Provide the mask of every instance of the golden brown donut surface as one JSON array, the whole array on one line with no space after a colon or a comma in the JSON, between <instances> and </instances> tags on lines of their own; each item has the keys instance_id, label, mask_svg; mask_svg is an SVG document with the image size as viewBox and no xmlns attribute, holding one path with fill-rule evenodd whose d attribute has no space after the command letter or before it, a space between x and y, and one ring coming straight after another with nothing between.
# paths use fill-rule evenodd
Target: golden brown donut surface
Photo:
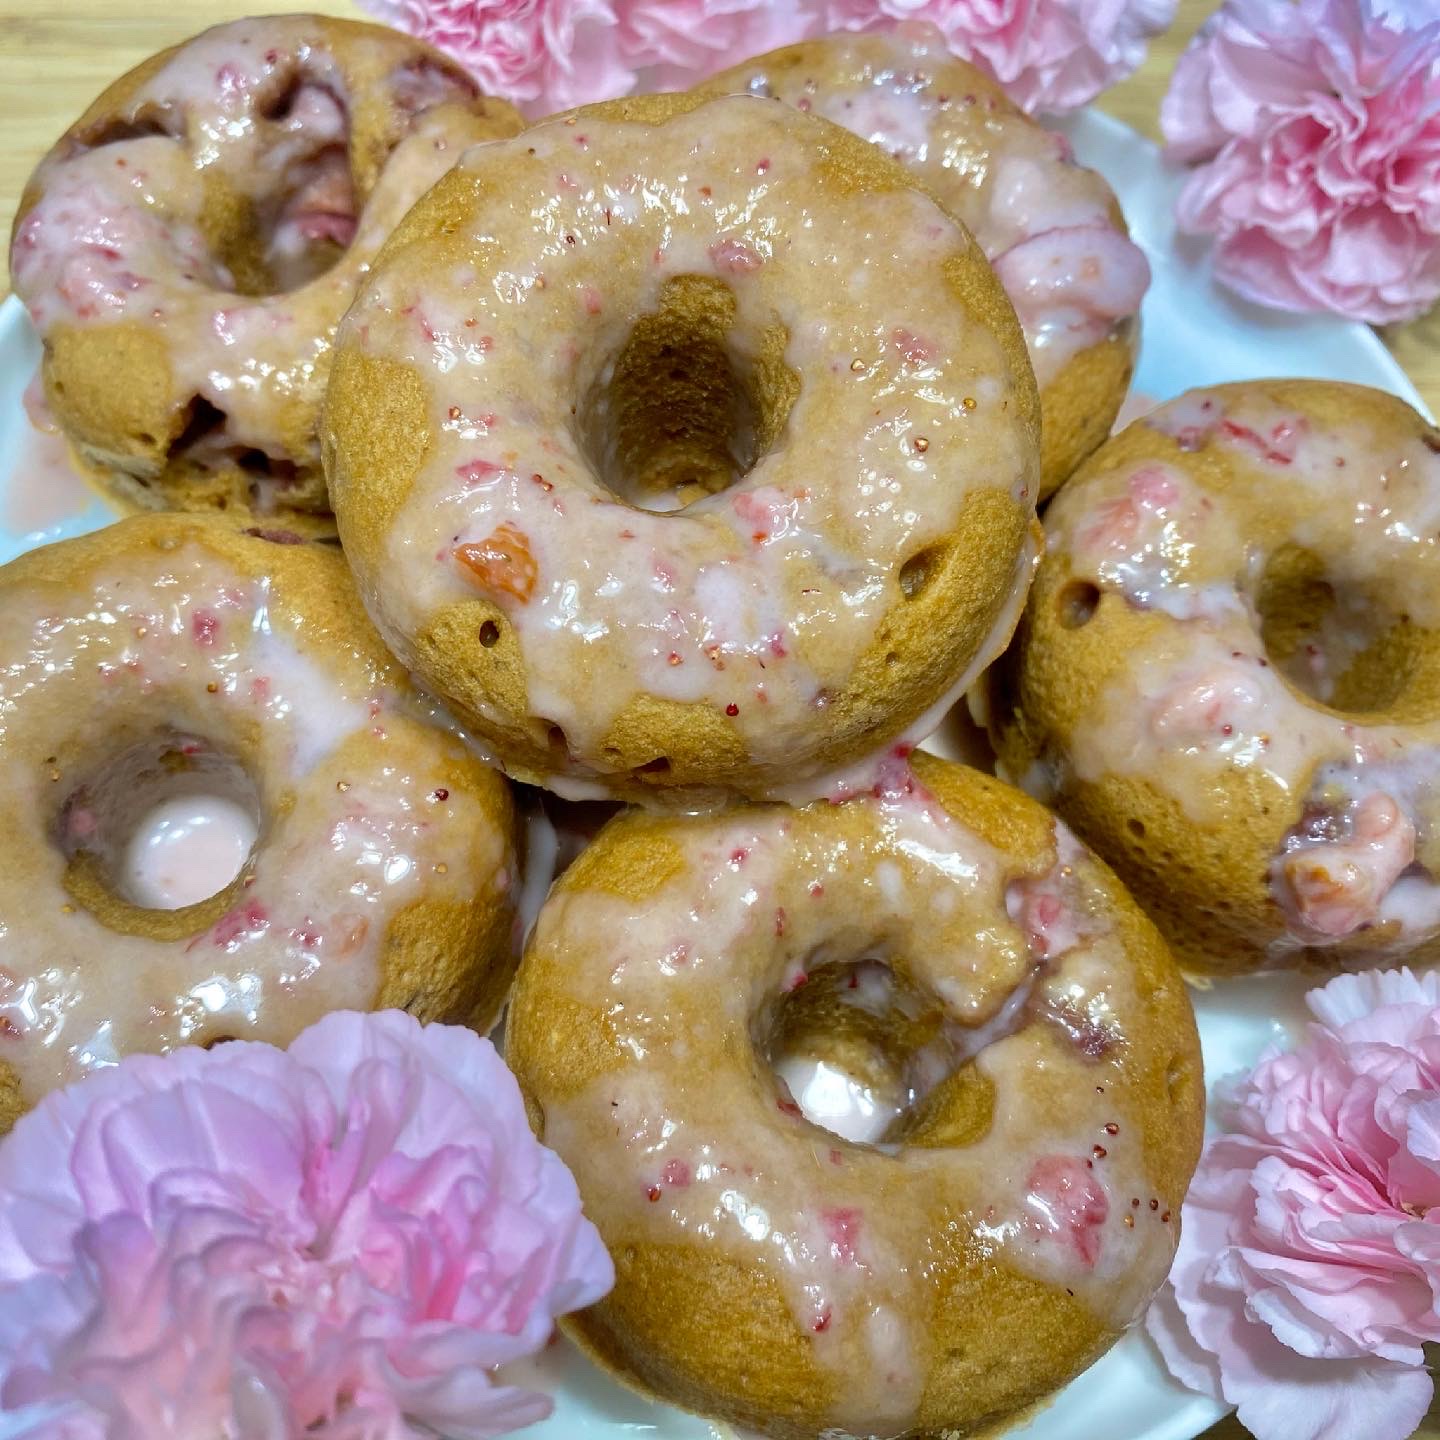
<instances>
[{"instance_id":1,"label":"golden brown donut surface","mask_svg":"<svg viewBox=\"0 0 1440 1440\"><path fill-rule=\"evenodd\" d=\"M958 689L1006 643L1030 572L1038 439L1034 382L1012 311L973 240L899 166L840 128L755 99L654 96L590 109L471 153L414 208L387 245L341 329L322 430L339 528L374 620L395 650L518 777L573 795L667 800L841 785L834 773L926 732Z\"/></svg>"},{"instance_id":2,"label":"golden brown donut surface","mask_svg":"<svg viewBox=\"0 0 1440 1440\"><path fill-rule=\"evenodd\" d=\"M886 34L836 34L759 56L704 82L703 94L742 92L772 97L840 124L882 148L913 171L975 235L1016 307L1039 382L1043 418L1041 500L1049 496L1108 434L1129 385L1139 338L1138 310L1150 278L1145 255L1129 240L1115 195L1101 175L1078 164L1066 136L1047 130L1012 104L994 80L949 54L939 30L913 22Z\"/></svg>"},{"instance_id":3,"label":"golden brown donut surface","mask_svg":"<svg viewBox=\"0 0 1440 1440\"><path fill-rule=\"evenodd\" d=\"M136 516L94 534L32 551L0 569L0 801L7 844L0 899L0 1129L47 1091L126 1054L238 1036L283 1044L330 1009L401 1006L424 1018L493 1023L513 972L515 855L508 787L453 736L434 727L364 617L342 558L333 546L276 543L240 533L217 518ZM216 894L180 910L138 904L126 865L127 841L150 806L185 793L228 797L258 818L258 838L239 875Z\"/></svg>"},{"instance_id":4,"label":"golden brown donut surface","mask_svg":"<svg viewBox=\"0 0 1440 1440\"><path fill-rule=\"evenodd\" d=\"M1196 1032L1182 981L1160 937L1109 872L1035 802L981 773L922 754L879 795L800 809L751 805L710 818L661 819L633 813L611 823L556 884L526 951L508 1019L507 1051L541 1135L568 1163L617 1266L613 1294L575 1319L572 1333L606 1369L677 1404L791 1440L825 1434L933 1437L975 1434L1014 1417L1094 1361L1138 1314L1168 1272L1180 1206L1200 1145L1203 1096ZM809 1122L776 1074L787 1052L812 1045L892 1081L905 1098L899 1116L875 1144L851 1141Z\"/></svg>"},{"instance_id":5,"label":"golden brown donut surface","mask_svg":"<svg viewBox=\"0 0 1440 1440\"><path fill-rule=\"evenodd\" d=\"M314 429L336 325L381 242L415 198L445 171L467 144L515 133L523 123L510 105L480 96L466 73L432 49L385 27L307 14L223 24L145 62L109 87L41 162L22 197L11 242L11 273L45 346L44 379L48 404L81 458L119 498L145 508L224 509L324 514L329 511Z\"/></svg>"},{"instance_id":6,"label":"golden brown donut surface","mask_svg":"<svg viewBox=\"0 0 1440 1440\"><path fill-rule=\"evenodd\" d=\"M1259 381L1194 391L1140 419L1094 455L1047 512L1048 548L1015 648L998 669L992 703L997 743L1007 771L1057 807L1118 870L1161 925L1186 966L1235 972L1301 962L1366 963L1440 956L1440 527L1440 437L1406 403L1374 389L1316 381Z\"/></svg>"}]
</instances>

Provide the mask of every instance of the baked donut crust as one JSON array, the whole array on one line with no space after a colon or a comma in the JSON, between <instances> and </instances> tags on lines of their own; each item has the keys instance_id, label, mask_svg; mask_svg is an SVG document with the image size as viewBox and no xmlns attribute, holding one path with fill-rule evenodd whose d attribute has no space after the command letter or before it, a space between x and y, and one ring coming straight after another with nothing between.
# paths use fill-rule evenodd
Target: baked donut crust
<instances>
[{"instance_id":1,"label":"baked donut crust","mask_svg":"<svg viewBox=\"0 0 1440 1440\"><path fill-rule=\"evenodd\" d=\"M632 812L614 820L556 883L529 942L507 1018L507 1052L540 1137L567 1161L617 1266L616 1288L566 1329L600 1365L643 1393L786 1440L836 1433L931 1439L996 1431L1095 1360L1139 1312L1169 1270L1181 1200L1201 1147L1203 1092L1197 1037L1184 986L1163 942L1111 873L1037 804L988 775L921 754L883 795L799 809L755 805L704 818L663 818ZM810 1041L855 1074L874 1039L919 1095L878 1146L851 1142L807 1122L771 1068L797 1013Z\"/></svg>"},{"instance_id":2,"label":"baked donut crust","mask_svg":"<svg viewBox=\"0 0 1440 1440\"><path fill-rule=\"evenodd\" d=\"M842 129L755 100L663 94L592 107L469 155L410 212L387 244L341 330L321 431L339 528L373 617L390 644L516 777L571 795L681 805L836 784L835 773L919 736L1007 640L1032 563L1039 410L1014 314L976 246L902 168ZM870 246L851 272L832 254L820 223L844 214L871 228Z\"/></svg>"},{"instance_id":3,"label":"baked donut crust","mask_svg":"<svg viewBox=\"0 0 1440 1440\"><path fill-rule=\"evenodd\" d=\"M844 126L884 149L917 175L939 202L971 229L1016 305L1040 386L1042 422L1041 501L1047 499L1109 434L1129 386L1139 345L1139 305L1150 277L1144 254L1130 242L1118 202L1103 176L1078 164L1064 135L1044 129L1010 101L1001 86L975 67L952 56L934 27L912 22L887 33L837 33L747 60L696 87L702 94L748 93L773 97Z\"/></svg>"},{"instance_id":4,"label":"baked donut crust","mask_svg":"<svg viewBox=\"0 0 1440 1440\"><path fill-rule=\"evenodd\" d=\"M1015 646L991 675L991 730L1005 771L1055 807L1120 873L1190 970L1232 974L1281 966L1428 962L1440 956L1440 847L1435 826L1440 814L1440 574L1434 554L1435 498L1440 491L1440 435L1400 399L1366 387L1308 380L1254 381L1193 391L1140 419L1096 453L1047 512L1048 547Z\"/></svg>"},{"instance_id":5,"label":"baked donut crust","mask_svg":"<svg viewBox=\"0 0 1440 1440\"><path fill-rule=\"evenodd\" d=\"M517 960L515 819L507 785L451 734L439 729L365 619L337 547L258 538L211 516L146 515L27 553L0 569L0 823L9 839L0 889L0 914L25 920L0 932L0 1130L52 1088L125 1054L233 1037L283 1044L332 1008L405 1008L422 1019L494 1024ZM177 791L243 794L259 816L258 840L240 873L215 896L179 910L145 908L126 894L120 857L137 811Z\"/></svg>"},{"instance_id":6,"label":"baked donut crust","mask_svg":"<svg viewBox=\"0 0 1440 1440\"><path fill-rule=\"evenodd\" d=\"M466 145L516 133L524 122L509 104L482 96L458 64L388 27L313 15L291 15L222 24L151 58L110 85L57 142L29 179L15 218L11 243L11 275L44 343L43 378L47 402L84 470L130 507L285 514L306 529L331 528L315 430L336 325L386 233Z\"/></svg>"}]
</instances>

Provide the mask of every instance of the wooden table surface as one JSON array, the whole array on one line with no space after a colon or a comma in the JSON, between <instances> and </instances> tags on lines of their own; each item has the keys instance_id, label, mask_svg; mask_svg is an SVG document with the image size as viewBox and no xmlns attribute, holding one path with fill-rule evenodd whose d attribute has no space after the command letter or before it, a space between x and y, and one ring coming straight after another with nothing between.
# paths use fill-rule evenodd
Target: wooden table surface
<instances>
[{"instance_id":1,"label":"wooden table surface","mask_svg":"<svg viewBox=\"0 0 1440 1440\"><path fill-rule=\"evenodd\" d=\"M7 143L0 153L0 219L6 226L26 177L45 149L106 83L148 55L208 24L256 13L279 13L298 8L305 0L85 0L0 0L0 122ZM1181 0L1177 24L1153 45L1147 61L1137 73L1103 97L1099 106L1152 138L1158 138L1157 112L1174 60L1204 18L1215 7L1212 0ZM1440 311L1418 321L1388 329L1383 336L1433 410L1440 415ZM319 12L355 15L350 0L310 0L308 8ZM1209 1432L1205 1440L1236 1440L1247 1433L1231 1419ZM1419 1435L1440 1440L1439 1406ZM8 283L4 260L0 256L0 290Z\"/></svg>"}]
</instances>

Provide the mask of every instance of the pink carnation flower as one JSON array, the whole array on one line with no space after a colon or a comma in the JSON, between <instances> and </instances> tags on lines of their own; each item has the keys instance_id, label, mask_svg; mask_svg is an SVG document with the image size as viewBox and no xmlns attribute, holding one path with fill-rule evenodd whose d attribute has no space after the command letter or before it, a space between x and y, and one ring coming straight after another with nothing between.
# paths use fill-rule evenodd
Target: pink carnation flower
<instances>
[{"instance_id":1,"label":"pink carnation flower","mask_svg":"<svg viewBox=\"0 0 1440 1440\"><path fill-rule=\"evenodd\" d=\"M742 59L799 41L816 33L820 22L813 5L798 3L773 4L766 0L616 0L623 56L639 73L638 88L659 90L683 88Z\"/></svg>"},{"instance_id":2,"label":"pink carnation flower","mask_svg":"<svg viewBox=\"0 0 1440 1440\"><path fill-rule=\"evenodd\" d=\"M613 1269L563 1164L531 1137L517 1085L489 1043L462 1027L429 1026L396 1012L332 1015L302 1034L287 1052L246 1042L129 1059L47 1099L19 1123L0 1151L0 1410L42 1406L32 1434L76 1440L155 1440L184 1436L232 1436L252 1440L390 1440L433 1435L481 1440L544 1418L547 1398L493 1382L491 1369L542 1348L557 1315L593 1302L613 1284Z\"/></svg>"},{"instance_id":3,"label":"pink carnation flower","mask_svg":"<svg viewBox=\"0 0 1440 1440\"><path fill-rule=\"evenodd\" d=\"M359 0L360 7L379 19L429 42L467 68L486 93L512 101L534 116L627 93L636 79L633 71L623 58L615 5L608 0Z\"/></svg>"},{"instance_id":4,"label":"pink carnation flower","mask_svg":"<svg viewBox=\"0 0 1440 1440\"><path fill-rule=\"evenodd\" d=\"M951 52L991 74L1026 112L1066 113L1080 108L1136 69L1145 56L1148 38L1168 28L1175 15L1178 0L826 0L827 27L861 30L883 27L901 21L926 21L940 29Z\"/></svg>"},{"instance_id":5,"label":"pink carnation flower","mask_svg":"<svg viewBox=\"0 0 1440 1440\"><path fill-rule=\"evenodd\" d=\"M1222 1131L1207 1147L1185 1204L1180 1244L1169 1286L1149 1312L1148 1326L1172 1372L1185 1384L1237 1406L1240 1420L1260 1440L1398 1440L1411 1434L1426 1412L1433 1390L1421 1347L1440 1335L1440 973L1418 978L1407 971L1341 976L1307 998L1315 1019L1304 1045L1291 1053L1272 1052L1220 1101Z\"/></svg>"},{"instance_id":6,"label":"pink carnation flower","mask_svg":"<svg viewBox=\"0 0 1440 1440\"><path fill-rule=\"evenodd\" d=\"M1414 317L1440 298L1440 13L1426 0L1381 9L1368 0L1228 0L1182 55L1161 109L1161 122L1172 158L1197 165L1181 193L1177 214L1184 230L1216 235L1216 274L1252 301L1294 311L1331 311L1380 324Z\"/></svg>"}]
</instances>

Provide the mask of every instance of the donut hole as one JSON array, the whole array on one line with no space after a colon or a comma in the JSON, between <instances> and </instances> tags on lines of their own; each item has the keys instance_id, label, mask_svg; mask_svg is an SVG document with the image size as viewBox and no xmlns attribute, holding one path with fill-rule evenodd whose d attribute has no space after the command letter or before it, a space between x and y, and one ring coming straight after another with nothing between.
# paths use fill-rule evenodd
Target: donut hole
<instances>
[{"instance_id":1,"label":"donut hole","mask_svg":"<svg viewBox=\"0 0 1440 1440\"><path fill-rule=\"evenodd\" d=\"M1397 612L1373 586L1336 580L1318 554L1290 543L1270 554L1252 595L1267 660L1302 694L1340 712L1362 714L1401 709L1416 683L1423 658L1422 634L1406 615Z\"/></svg>"},{"instance_id":2,"label":"donut hole","mask_svg":"<svg viewBox=\"0 0 1440 1440\"><path fill-rule=\"evenodd\" d=\"M76 153L117 144L153 138L180 139L183 135L183 118L173 107L147 102L130 114L118 114L101 117L88 127L74 136L72 143Z\"/></svg>"},{"instance_id":3,"label":"donut hole","mask_svg":"<svg viewBox=\"0 0 1440 1440\"><path fill-rule=\"evenodd\" d=\"M351 163L351 111L335 77L317 60L278 67L255 97L255 120L261 152L258 169L268 182L260 192L228 179L223 159L216 167L215 189L207 231L212 252L232 293L253 297L291 292L310 283L331 269L351 246L357 227L360 203Z\"/></svg>"},{"instance_id":4,"label":"donut hole","mask_svg":"<svg viewBox=\"0 0 1440 1440\"><path fill-rule=\"evenodd\" d=\"M64 797L55 824L55 839L80 889L142 911L180 911L201 905L231 888L249 863L260 829L259 790L252 776L232 754L203 738L176 732L156 736L123 746Z\"/></svg>"},{"instance_id":5,"label":"donut hole","mask_svg":"<svg viewBox=\"0 0 1440 1440\"><path fill-rule=\"evenodd\" d=\"M780 993L763 1006L752 1027L756 1052L768 1066L780 1110L796 1108L813 1124L853 1143L964 1144L979 1138L988 1127L991 1096L968 1059L967 1031L947 1020L943 1002L882 959L872 956L853 961L823 960L787 974Z\"/></svg>"},{"instance_id":6,"label":"donut hole","mask_svg":"<svg viewBox=\"0 0 1440 1440\"><path fill-rule=\"evenodd\" d=\"M728 489L748 475L782 431L799 389L798 377L782 361L787 334L779 324L756 335L737 332L735 297L726 285L710 277L682 276L666 282L658 309L636 319L617 351L603 364L575 410L575 436L595 477L613 494L634 507L656 513L676 513ZM757 511L753 524L763 528L768 518Z\"/></svg>"}]
</instances>

